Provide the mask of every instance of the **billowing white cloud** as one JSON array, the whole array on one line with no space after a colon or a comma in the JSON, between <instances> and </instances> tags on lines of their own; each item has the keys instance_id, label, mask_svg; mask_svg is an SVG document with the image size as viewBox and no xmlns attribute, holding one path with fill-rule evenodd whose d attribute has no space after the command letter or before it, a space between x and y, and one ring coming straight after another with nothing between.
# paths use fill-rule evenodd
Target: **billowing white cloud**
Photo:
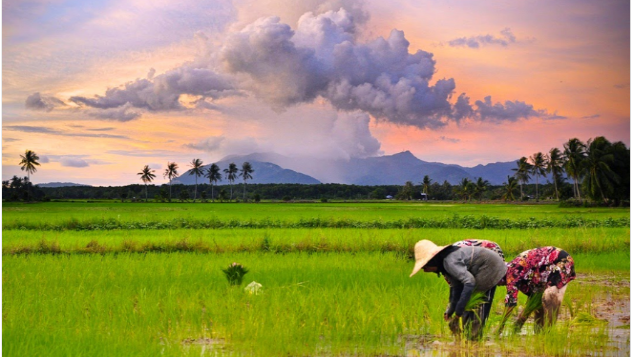
<instances>
[{"instance_id":1,"label":"billowing white cloud","mask_svg":"<svg viewBox=\"0 0 634 357\"><path fill-rule=\"evenodd\" d=\"M353 17L344 9L316 15L310 12L300 18L296 32L276 17L262 18L229 37L221 51L221 58L230 73L246 75L249 80L246 84L250 90L276 107L281 108L296 104L309 102L320 96L328 100L337 109L348 111L363 110L378 119L400 124L434 128L445 126L452 110L449 100L455 88L454 79L441 79L430 85L435 69L433 54L419 50L413 54L409 54L409 44L402 31L393 30L387 39L381 37L366 43L358 43L355 38Z\"/></svg>"},{"instance_id":2,"label":"billowing white cloud","mask_svg":"<svg viewBox=\"0 0 634 357\"><path fill-rule=\"evenodd\" d=\"M224 107L215 102L221 98L250 95L266 103L279 113L292 107L311 103L321 97L337 110L350 113L362 112L379 121L430 129L438 129L452 122L459 123L466 119L485 121L516 121L521 118L540 117L545 119L564 118L555 114L551 115L522 101L509 101L493 104L489 96L472 107L469 97L463 93L454 102L452 99L456 85L453 78L433 79L437 65L432 53L420 50L410 53L410 44L403 31L393 30L387 38L379 37L372 40L361 40L358 34L360 25L367 21L367 15L357 0L332 0L315 6L316 12L307 12L299 16L295 30L275 16L260 18L240 29L231 30L221 38L210 39L205 33L197 32L194 36L202 49L200 57L177 68L158 75L152 67L147 76L107 90L103 96L97 95L93 97L73 96L69 100L88 109L86 114L100 119L124 122L139 118L144 112L212 110L224 113ZM475 44L496 43L505 46L517 40L508 27L501 32L503 39L487 36L474 37ZM50 111L37 92L29 98L32 107ZM189 144L191 148L207 146L206 151L218 149L207 147L215 142ZM183 96L187 96L188 103L182 102ZM333 10L334 5L344 6Z\"/></svg>"},{"instance_id":3,"label":"billowing white cloud","mask_svg":"<svg viewBox=\"0 0 634 357\"><path fill-rule=\"evenodd\" d=\"M354 112L344 115L340 115L338 119L335 121L331 131L332 135L332 147L339 150L339 156L347 159L352 157L359 158L374 156L380 154L380 150L381 144L371 133L369 129L370 118L366 113Z\"/></svg>"}]
</instances>

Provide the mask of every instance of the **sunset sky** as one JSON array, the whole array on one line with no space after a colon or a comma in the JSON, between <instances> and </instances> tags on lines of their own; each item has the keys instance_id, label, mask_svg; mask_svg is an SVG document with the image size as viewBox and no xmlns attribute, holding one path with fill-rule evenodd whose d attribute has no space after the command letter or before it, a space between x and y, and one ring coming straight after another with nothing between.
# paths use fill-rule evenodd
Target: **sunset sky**
<instances>
[{"instance_id":1,"label":"sunset sky","mask_svg":"<svg viewBox=\"0 0 634 357\"><path fill-rule=\"evenodd\" d=\"M41 165L31 179L35 183L59 181L108 186L142 182L136 174L147 164L157 170L155 184L165 183L162 174L168 160L178 162L182 174L194 157L208 164L231 154L270 152L309 159L365 157L394 154L408 149L421 160L468 166L514 160L540 151L547 152L574 137L585 141L598 135L630 145L630 2L581 0L539 1L412 1L168 0L46 0L21 1L7 0L3 1L2 84L2 179L27 175L19 169L20 154L29 148L39 154Z\"/></svg>"}]
</instances>

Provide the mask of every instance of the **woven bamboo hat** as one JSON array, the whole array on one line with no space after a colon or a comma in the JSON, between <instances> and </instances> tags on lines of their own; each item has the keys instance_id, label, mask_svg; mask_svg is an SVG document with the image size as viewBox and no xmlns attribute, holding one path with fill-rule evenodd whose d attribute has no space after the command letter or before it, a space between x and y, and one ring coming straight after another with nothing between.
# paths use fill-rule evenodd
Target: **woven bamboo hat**
<instances>
[{"instance_id":1,"label":"woven bamboo hat","mask_svg":"<svg viewBox=\"0 0 634 357\"><path fill-rule=\"evenodd\" d=\"M424 267L433 257L444 249L449 246L438 246L432 242L428 240L422 240L417 242L414 248L415 256L415 264L410 277L414 275Z\"/></svg>"}]
</instances>

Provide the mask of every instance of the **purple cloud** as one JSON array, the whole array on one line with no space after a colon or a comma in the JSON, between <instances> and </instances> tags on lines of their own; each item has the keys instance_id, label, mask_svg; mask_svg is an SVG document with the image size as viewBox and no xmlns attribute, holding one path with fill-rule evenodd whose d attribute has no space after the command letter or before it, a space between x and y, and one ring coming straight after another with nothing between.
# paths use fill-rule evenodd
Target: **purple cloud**
<instances>
[{"instance_id":1,"label":"purple cloud","mask_svg":"<svg viewBox=\"0 0 634 357\"><path fill-rule=\"evenodd\" d=\"M501 37L497 37L489 34L485 35L481 35L468 37L463 37L448 41L449 46L456 47L467 47L477 49L484 45L499 45L505 47L509 46L508 45L516 42L516 38L509 28L506 28L500 32Z\"/></svg>"}]
</instances>

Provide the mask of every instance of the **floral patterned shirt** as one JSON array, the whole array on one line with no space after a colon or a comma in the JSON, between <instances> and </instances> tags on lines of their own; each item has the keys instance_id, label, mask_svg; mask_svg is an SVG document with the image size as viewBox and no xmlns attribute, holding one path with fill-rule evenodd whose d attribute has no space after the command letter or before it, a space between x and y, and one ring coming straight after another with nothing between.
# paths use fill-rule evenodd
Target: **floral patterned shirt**
<instances>
[{"instance_id":1,"label":"floral patterned shirt","mask_svg":"<svg viewBox=\"0 0 634 357\"><path fill-rule=\"evenodd\" d=\"M496 253L504 260L504 255L502 250L498 244L494 242L486 240L468 239L466 240L460 241L453 244L455 246L479 246L493 251Z\"/></svg>"},{"instance_id":2,"label":"floral patterned shirt","mask_svg":"<svg viewBox=\"0 0 634 357\"><path fill-rule=\"evenodd\" d=\"M529 250L520 254L508 264L508 268L506 278L507 294L505 300L506 306L516 306L518 293L520 291L527 295L531 295L535 293L542 292L547 288L551 286L563 287L570 281L575 279L576 275L574 268L574 262L571 256L560 248L548 246Z\"/></svg>"}]
</instances>

